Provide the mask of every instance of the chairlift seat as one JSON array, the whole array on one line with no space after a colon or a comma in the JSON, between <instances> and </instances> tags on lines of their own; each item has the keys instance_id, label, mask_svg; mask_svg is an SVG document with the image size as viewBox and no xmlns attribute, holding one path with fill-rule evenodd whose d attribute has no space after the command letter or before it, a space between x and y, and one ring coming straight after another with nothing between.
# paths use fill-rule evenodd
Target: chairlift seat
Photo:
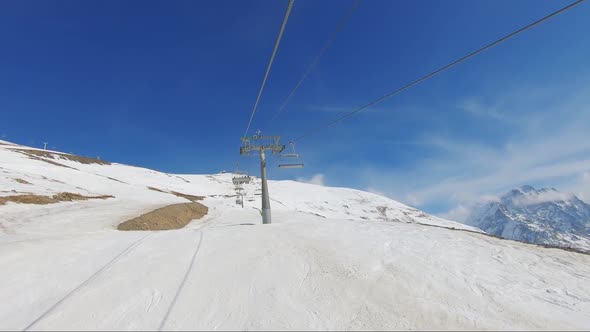
<instances>
[{"instance_id":1,"label":"chairlift seat","mask_svg":"<svg viewBox=\"0 0 590 332\"><path fill-rule=\"evenodd\" d=\"M295 163L291 164L279 164L278 167L281 168L303 168L304 166L304 164L302 163Z\"/></svg>"},{"instance_id":2,"label":"chairlift seat","mask_svg":"<svg viewBox=\"0 0 590 332\"><path fill-rule=\"evenodd\" d=\"M292 152L290 153L284 153L279 156L280 160L278 166L280 168L290 169L295 168L303 168L304 164L300 154L296 153L294 143L290 141L290 144L292 148Z\"/></svg>"}]
</instances>

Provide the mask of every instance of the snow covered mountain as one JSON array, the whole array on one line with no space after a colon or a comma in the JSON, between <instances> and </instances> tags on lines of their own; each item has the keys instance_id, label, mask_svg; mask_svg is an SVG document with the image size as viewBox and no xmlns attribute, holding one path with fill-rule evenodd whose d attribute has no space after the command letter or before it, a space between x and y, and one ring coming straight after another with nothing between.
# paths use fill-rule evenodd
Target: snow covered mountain
<instances>
[{"instance_id":1,"label":"snow covered mountain","mask_svg":"<svg viewBox=\"0 0 590 332\"><path fill-rule=\"evenodd\" d=\"M0 141L0 330L94 330L297 329L376 330L409 329L590 329L590 255L497 239L484 234L476 228L441 219L380 196L346 188L333 188L288 181L269 181L273 224L261 225L259 179L245 186L244 207L237 203L231 174L195 175L171 174L57 152L34 149ZM207 214L179 229L164 231L118 231L117 225L153 210L195 200L208 207Z\"/></svg>"},{"instance_id":2,"label":"snow covered mountain","mask_svg":"<svg viewBox=\"0 0 590 332\"><path fill-rule=\"evenodd\" d=\"M479 228L489 233L503 238L532 243L568 247L590 252L590 206L572 194L562 193L553 188L545 188L537 190L530 186L526 185L520 188L512 190L501 197L496 201L490 201L477 205L473 210L466 223Z\"/></svg>"}]
</instances>

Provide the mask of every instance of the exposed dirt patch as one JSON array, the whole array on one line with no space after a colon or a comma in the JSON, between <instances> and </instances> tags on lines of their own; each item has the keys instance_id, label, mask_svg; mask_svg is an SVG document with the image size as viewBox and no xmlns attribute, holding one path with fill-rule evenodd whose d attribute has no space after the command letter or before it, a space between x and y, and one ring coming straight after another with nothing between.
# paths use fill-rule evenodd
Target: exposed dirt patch
<instances>
[{"instance_id":1,"label":"exposed dirt patch","mask_svg":"<svg viewBox=\"0 0 590 332\"><path fill-rule=\"evenodd\" d=\"M178 229L184 227L192 220L201 218L208 213L208 208L200 203L192 202L194 203L185 203L175 204L160 208L119 224L116 229L123 231L154 230L165 230Z\"/></svg>"},{"instance_id":2,"label":"exposed dirt patch","mask_svg":"<svg viewBox=\"0 0 590 332\"><path fill-rule=\"evenodd\" d=\"M193 202L202 200L206 197L202 196L199 196L187 194L181 193L174 191L172 191L171 194L173 194L179 197L181 197Z\"/></svg>"},{"instance_id":3,"label":"exposed dirt patch","mask_svg":"<svg viewBox=\"0 0 590 332\"><path fill-rule=\"evenodd\" d=\"M163 193L167 193L167 192L157 188L148 186L147 188L150 190L159 192Z\"/></svg>"},{"instance_id":4,"label":"exposed dirt patch","mask_svg":"<svg viewBox=\"0 0 590 332\"><path fill-rule=\"evenodd\" d=\"M115 178L110 177L106 177L109 179L113 181L119 182L120 183L127 184L126 182L119 180Z\"/></svg>"},{"instance_id":5,"label":"exposed dirt patch","mask_svg":"<svg viewBox=\"0 0 590 332\"><path fill-rule=\"evenodd\" d=\"M79 194L66 192L64 192L52 196L52 198L56 199L60 201L71 201L82 200L97 199L101 199L114 198L114 196L110 195L88 196L84 196Z\"/></svg>"},{"instance_id":6,"label":"exposed dirt patch","mask_svg":"<svg viewBox=\"0 0 590 332\"><path fill-rule=\"evenodd\" d=\"M51 160L49 160L32 155L21 151L16 151L23 154L29 157L30 159L42 161L53 165L72 169L76 169L71 167L61 164Z\"/></svg>"},{"instance_id":7,"label":"exposed dirt patch","mask_svg":"<svg viewBox=\"0 0 590 332\"><path fill-rule=\"evenodd\" d=\"M111 163L107 161L89 157L79 156L68 154L61 153L57 152L52 152L40 150L18 149L13 149L30 157L48 162L58 166L68 167L66 166L46 159L51 159L55 160L64 159L78 162L84 164L91 164L110 165Z\"/></svg>"},{"instance_id":8,"label":"exposed dirt patch","mask_svg":"<svg viewBox=\"0 0 590 332\"><path fill-rule=\"evenodd\" d=\"M206 197L202 196L199 196L187 194L182 193L174 191L169 192L158 188L148 186L147 188L150 190L163 193L167 193L175 195L186 199L192 202L200 201L204 199Z\"/></svg>"},{"instance_id":9,"label":"exposed dirt patch","mask_svg":"<svg viewBox=\"0 0 590 332\"><path fill-rule=\"evenodd\" d=\"M178 178L182 180L186 183L190 183L190 181L189 181L184 178L180 176L175 176Z\"/></svg>"},{"instance_id":10,"label":"exposed dirt patch","mask_svg":"<svg viewBox=\"0 0 590 332\"><path fill-rule=\"evenodd\" d=\"M19 183L24 184L28 184L30 185L31 183L25 180L19 178L15 178L14 180Z\"/></svg>"},{"instance_id":11,"label":"exposed dirt patch","mask_svg":"<svg viewBox=\"0 0 590 332\"><path fill-rule=\"evenodd\" d=\"M45 196L30 194L25 194L23 195L18 195L12 196L0 197L0 205L4 205L7 202L12 202L26 204L49 204L54 203L59 201L54 199L49 196Z\"/></svg>"},{"instance_id":12,"label":"exposed dirt patch","mask_svg":"<svg viewBox=\"0 0 590 332\"><path fill-rule=\"evenodd\" d=\"M388 208L385 206L377 206L376 209L378 213L379 213L382 218L387 219L387 214L386 212Z\"/></svg>"},{"instance_id":13,"label":"exposed dirt patch","mask_svg":"<svg viewBox=\"0 0 590 332\"><path fill-rule=\"evenodd\" d=\"M19 195L0 197L0 205L4 205L8 202L12 202L24 204L36 204L40 205L49 204L66 201L74 201L94 199L104 199L111 198L115 197L110 195L90 196L85 196L78 194L74 193L62 192L52 196L48 196L29 194Z\"/></svg>"}]
</instances>

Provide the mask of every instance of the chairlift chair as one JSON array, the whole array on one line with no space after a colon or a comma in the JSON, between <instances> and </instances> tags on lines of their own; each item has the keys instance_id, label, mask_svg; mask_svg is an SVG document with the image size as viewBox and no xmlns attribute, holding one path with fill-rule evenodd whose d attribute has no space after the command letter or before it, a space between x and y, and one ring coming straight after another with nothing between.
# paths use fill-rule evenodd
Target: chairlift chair
<instances>
[{"instance_id":1,"label":"chairlift chair","mask_svg":"<svg viewBox=\"0 0 590 332\"><path fill-rule=\"evenodd\" d=\"M240 176L236 176L232 178L232 181L234 185L250 184L251 178L249 175L242 175Z\"/></svg>"},{"instance_id":2,"label":"chairlift chair","mask_svg":"<svg viewBox=\"0 0 590 332\"><path fill-rule=\"evenodd\" d=\"M239 170L239 162L234 173L235 174L232 178L232 181L234 185L239 186L250 183L251 179L251 177L247 174Z\"/></svg>"},{"instance_id":3,"label":"chairlift chair","mask_svg":"<svg viewBox=\"0 0 590 332\"><path fill-rule=\"evenodd\" d=\"M294 168L302 168L305 166L301 157L295 150L294 142L290 142L289 144L291 145L292 149L292 153L284 153L279 156L279 162L278 167L287 169Z\"/></svg>"}]
</instances>

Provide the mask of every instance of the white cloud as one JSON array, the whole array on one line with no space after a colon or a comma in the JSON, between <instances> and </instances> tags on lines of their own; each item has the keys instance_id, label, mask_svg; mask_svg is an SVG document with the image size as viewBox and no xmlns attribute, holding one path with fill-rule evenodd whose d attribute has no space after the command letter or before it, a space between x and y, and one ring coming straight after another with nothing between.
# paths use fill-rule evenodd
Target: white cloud
<instances>
[{"instance_id":1,"label":"white cloud","mask_svg":"<svg viewBox=\"0 0 590 332\"><path fill-rule=\"evenodd\" d=\"M555 191L546 191L538 194L534 193L525 195L519 198L513 199L513 203L518 206L526 206L544 203L547 202L559 200L566 200L571 199L572 195L568 193L559 192Z\"/></svg>"},{"instance_id":2,"label":"white cloud","mask_svg":"<svg viewBox=\"0 0 590 332\"><path fill-rule=\"evenodd\" d=\"M580 199L590 204L590 171L583 174L571 184L569 191L576 195Z\"/></svg>"},{"instance_id":3,"label":"white cloud","mask_svg":"<svg viewBox=\"0 0 590 332\"><path fill-rule=\"evenodd\" d=\"M538 187L549 186L558 188L561 192L571 192L586 200L590 199L590 143L588 127L590 120L590 94L588 89L574 90L568 95L559 90L552 93L553 102L547 102L548 96L539 97L538 89L531 94L511 92L511 96L500 96L501 102L494 103L505 108L477 109L482 105L470 104L471 111L491 116L515 113L506 130L511 130L497 140L476 142L450 136L440 136L423 137L429 148L439 152L419 160L406 169L398 170L367 168L360 174L367 185L405 203L437 213L449 207L446 212L437 214L457 220L465 217L465 208L485 198L493 198L515 187L528 184ZM419 144L414 149L423 149Z\"/></svg>"},{"instance_id":4,"label":"white cloud","mask_svg":"<svg viewBox=\"0 0 590 332\"><path fill-rule=\"evenodd\" d=\"M447 212L439 214L439 216L445 219L460 222L465 222L470 214L470 207L462 204L458 204L458 205Z\"/></svg>"},{"instance_id":5,"label":"white cloud","mask_svg":"<svg viewBox=\"0 0 590 332\"><path fill-rule=\"evenodd\" d=\"M482 117L486 117L501 121L505 121L509 120L509 117L499 111L496 105L488 105L484 103L480 100L476 98L471 97L463 100L458 104L458 108L470 114Z\"/></svg>"},{"instance_id":6,"label":"white cloud","mask_svg":"<svg viewBox=\"0 0 590 332\"><path fill-rule=\"evenodd\" d=\"M296 180L296 181L306 183L318 185L323 186L325 186L325 178L324 174L318 173L319 174L315 174L310 178L298 177Z\"/></svg>"},{"instance_id":7,"label":"white cloud","mask_svg":"<svg viewBox=\"0 0 590 332\"><path fill-rule=\"evenodd\" d=\"M581 182L581 189L577 191L577 193L581 199L585 201L586 202L590 202L590 172L586 172L583 176Z\"/></svg>"}]
</instances>

